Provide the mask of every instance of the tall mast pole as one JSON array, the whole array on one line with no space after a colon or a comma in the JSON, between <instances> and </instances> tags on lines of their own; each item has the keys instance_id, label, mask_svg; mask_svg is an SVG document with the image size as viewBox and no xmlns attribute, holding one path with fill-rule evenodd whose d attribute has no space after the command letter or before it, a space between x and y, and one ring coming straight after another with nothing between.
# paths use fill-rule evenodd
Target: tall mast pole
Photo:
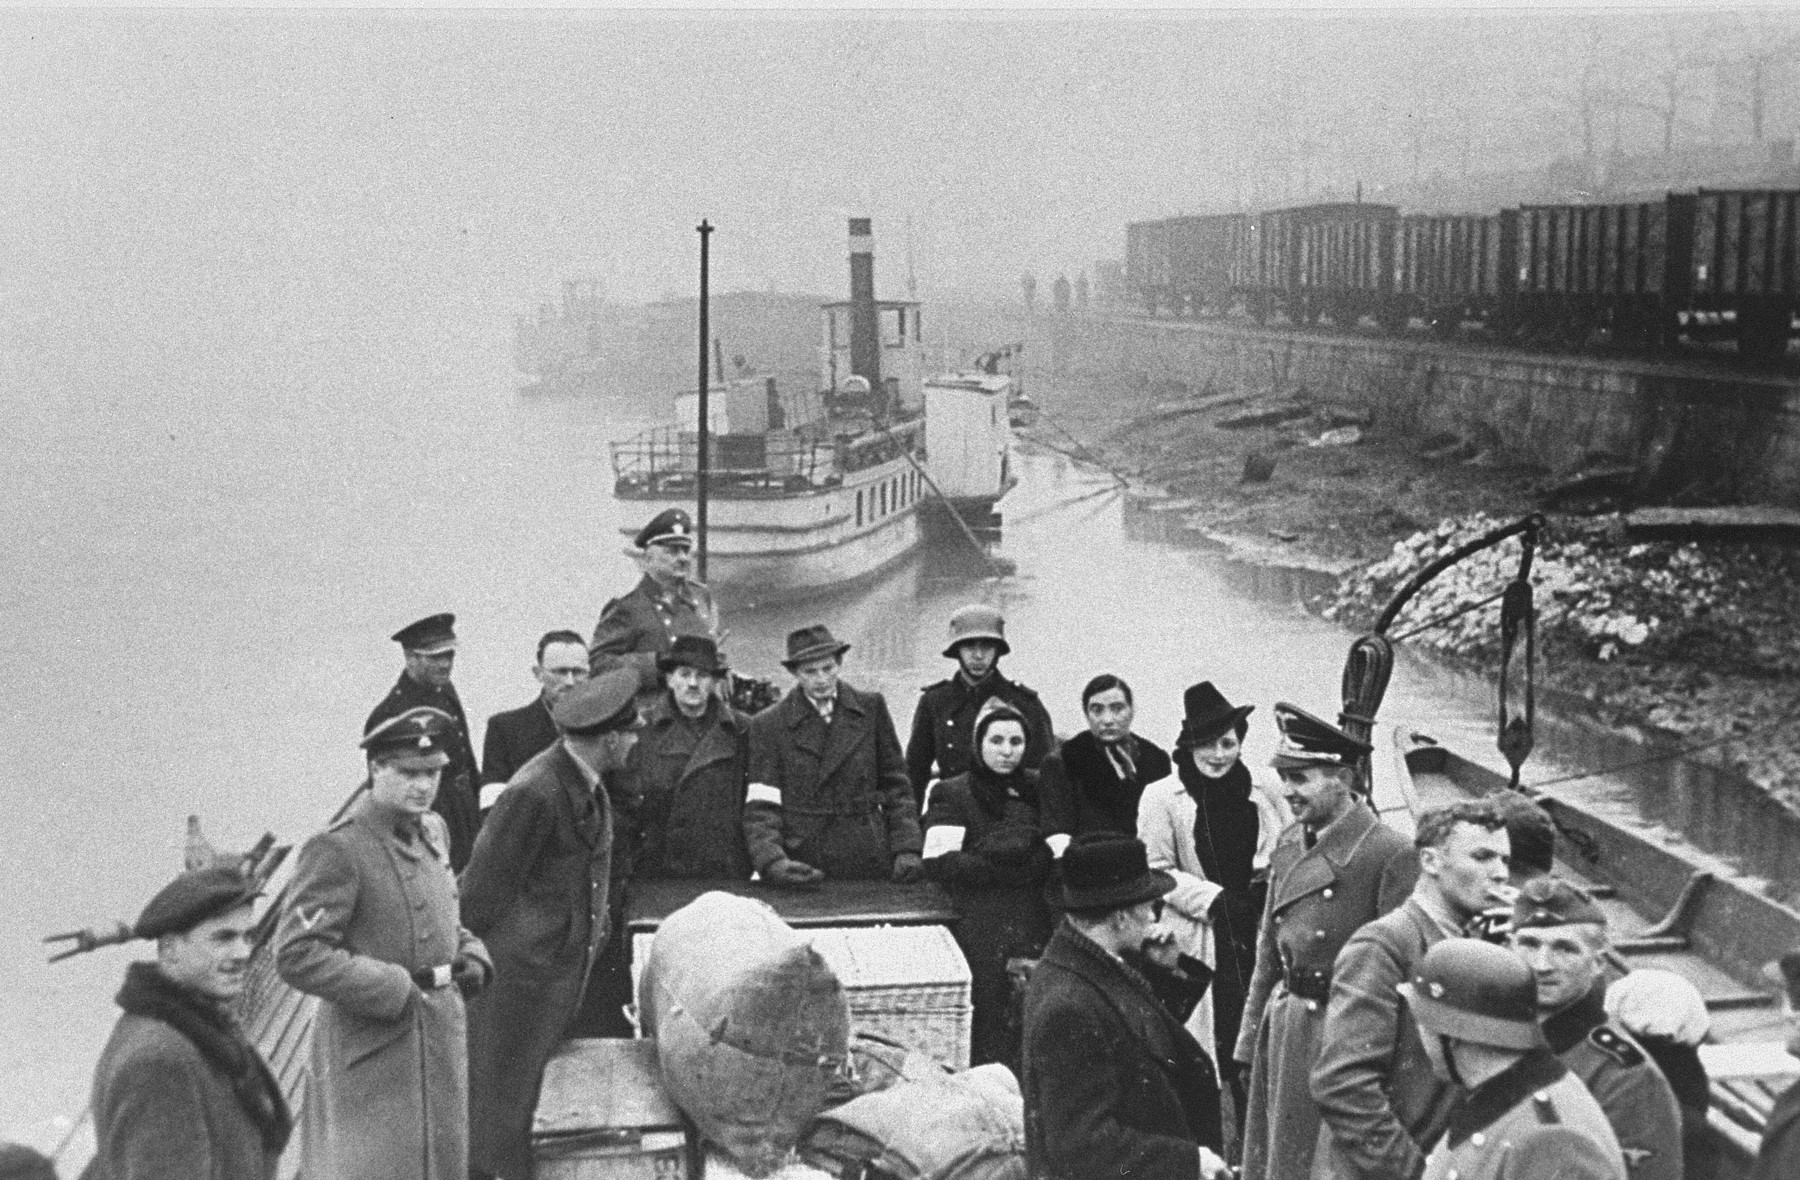
<instances>
[{"instance_id":1,"label":"tall mast pole","mask_svg":"<svg viewBox=\"0 0 1800 1180\"><path fill-rule=\"evenodd\" d=\"M707 577L708 531L709 453L710 416L709 411L709 315L708 292L709 239L714 227L705 218L696 229L700 236L700 261L698 315L698 454L696 488L697 506L697 576L704 583Z\"/></svg>"}]
</instances>

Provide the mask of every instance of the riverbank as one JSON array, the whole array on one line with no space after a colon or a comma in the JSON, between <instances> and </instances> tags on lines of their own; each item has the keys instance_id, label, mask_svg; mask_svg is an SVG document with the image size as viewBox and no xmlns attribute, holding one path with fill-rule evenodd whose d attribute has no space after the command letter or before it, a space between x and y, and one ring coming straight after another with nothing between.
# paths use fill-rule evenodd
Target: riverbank
<instances>
[{"instance_id":1,"label":"riverbank","mask_svg":"<svg viewBox=\"0 0 1800 1180\"><path fill-rule=\"evenodd\" d=\"M1033 434L1047 446L1084 452L1133 481L1136 493L1179 519L1186 535L1225 547L1245 560L1326 570L1339 576L1336 590L1313 599L1314 610L1354 628L1369 626L1397 586L1425 562L1494 525L1555 503L1535 564L1540 683L1603 722L1740 773L1800 814L1800 631L1800 551L1772 543L1641 540L1626 535L1617 490L1604 475L1578 484L1571 473L1506 463L1491 439L1411 436L1377 428L1367 415L1298 390L1250 396L1170 385L1061 396ZM1518 566L1518 545L1509 542L1439 579L1392 628L1395 635L1497 592ZM1497 602L1405 640L1439 658L1492 673L1499 648Z\"/></svg>"}]
</instances>

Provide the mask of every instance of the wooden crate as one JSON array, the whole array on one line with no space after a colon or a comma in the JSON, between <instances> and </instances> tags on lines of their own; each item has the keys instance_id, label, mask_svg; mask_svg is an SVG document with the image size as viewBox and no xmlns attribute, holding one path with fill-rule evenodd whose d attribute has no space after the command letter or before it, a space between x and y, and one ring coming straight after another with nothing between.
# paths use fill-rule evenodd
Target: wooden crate
<instances>
[{"instance_id":1,"label":"wooden crate","mask_svg":"<svg viewBox=\"0 0 1800 1180\"><path fill-rule=\"evenodd\" d=\"M649 1040L585 1039L566 1041L547 1065L533 1126L533 1150L537 1180L698 1180L697 1152L680 1115L662 1087L655 1042Z\"/></svg>"}]
</instances>

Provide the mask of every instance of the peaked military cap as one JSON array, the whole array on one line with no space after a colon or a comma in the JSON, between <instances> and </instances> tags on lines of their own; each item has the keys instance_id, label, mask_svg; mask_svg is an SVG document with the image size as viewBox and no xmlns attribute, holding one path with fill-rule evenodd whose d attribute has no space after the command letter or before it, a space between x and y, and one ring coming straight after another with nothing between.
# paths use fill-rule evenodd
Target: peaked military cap
<instances>
[{"instance_id":1,"label":"peaked military cap","mask_svg":"<svg viewBox=\"0 0 1800 1180\"><path fill-rule=\"evenodd\" d=\"M680 634L675 637L668 651L659 655L656 661L659 670L666 673L680 666L687 666L706 674L716 676L724 674L728 669L718 650L716 642L709 635L695 634Z\"/></svg>"},{"instance_id":2,"label":"peaked military cap","mask_svg":"<svg viewBox=\"0 0 1800 1180\"><path fill-rule=\"evenodd\" d=\"M585 736L633 727L637 719L635 700L639 675L630 668L619 668L576 684L559 696L551 708L552 719L561 731Z\"/></svg>"},{"instance_id":3,"label":"peaked military cap","mask_svg":"<svg viewBox=\"0 0 1800 1180\"><path fill-rule=\"evenodd\" d=\"M376 726L366 733L360 744L370 758L411 769L441 768L450 761L447 747L449 738L456 730L456 720L445 712L425 705L408 710Z\"/></svg>"},{"instance_id":4,"label":"peaked military cap","mask_svg":"<svg viewBox=\"0 0 1800 1180\"><path fill-rule=\"evenodd\" d=\"M963 643L976 641L991 642L997 645L1000 655L1010 654L1010 646L1004 635L1005 623L1003 614L995 608L981 604L972 604L958 609L949 620L949 642L943 652L944 658L957 658L958 650Z\"/></svg>"},{"instance_id":5,"label":"peaked military cap","mask_svg":"<svg viewBox=\"0 0 1800 1180\"><path fill-rule=\"evenodd\" d=\"M1477 939L1453 938L1440 941L1427 952L1411 982L1396 985L1422 1029L1428 1032L1497 1047L1526 1050L1544 1043L1538 1022L1536 978L1530 968L1512 951Z\"/></svg>"},{"instance_id":6,"label":"peaked military cap","mask_svg":"<svg viewBox=\"0 0 1800 1180\"><path fill-rule=\"evenodd\" d=\"M693 545L695 538L694 524L688 513L682 508L671 508L655 516L636 536L634 542L637 548L645 549L654 544L678 544Z\"/></svg>"},{"instance_id":7,"label":"peaked military cap","mask_svg":"<svg viewBox=\"0 0 1800 1180\"><path fill-rule=\"evenodd\" d=\"M1371 745L1287 702L1278 702L1272 709L1282 740L1271 763L1276 769L1299 769L1311 766L1354 766L1373 749Z\"/></svg>"},{"instance_id":8,"label":"peaked military cap","mask_svg":"<svg viewBox=\"0 0 1800 1180\"><path fill-rule=\"evenodd\" d=\"M407 651L427 655L456 650L457 642L453 627L456 615L450 613L441 613L423 618L402 628L390 637Z\"/></svg>"},{"instance_id":9,"label":"peaked military cap","mask_svg":"<svg viewBox=\"0 0 1800 1180\"><path fill-rule=\"evenodd\" d=\"M781 663L792 672L801 664L829 656L839 657L850 648L850 644L837 641L826 625L819 624L791 631L787 637L787 656Z\"/></svg>"},{"instance_id":10,"label":"peaked military cap","mask_svg":"<svg viewBox=\"0 0 1800 1180\"><path fill-rule=\"evenodd\" d=\"M1551 877L1539 877L1528 881L1521 887L1515 900L1511 925L1513 930L1579 924L1593 924L1606 925L1607 919L1585 890L1569 882Z\"/></svg>"},{"instance_id":11,"label":"peaked military cap","mask_svg":"<svg viewBox=\"0 0 1800 1180\"><path fill-rule=\"evenodd\" d=\"M234 866L217 865L183 873L157 893L144 908L133 927L133 932L138 938L155 939L164 935L185 933L207 919L233 910L259 896L257 887Z\"/></svg>"}]
</instances>

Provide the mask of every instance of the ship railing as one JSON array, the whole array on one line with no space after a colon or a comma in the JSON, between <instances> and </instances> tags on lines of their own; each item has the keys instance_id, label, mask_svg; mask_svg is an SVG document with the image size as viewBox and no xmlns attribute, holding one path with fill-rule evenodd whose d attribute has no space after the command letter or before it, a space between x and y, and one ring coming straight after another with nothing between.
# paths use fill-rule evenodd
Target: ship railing
<instances>
[{"instance_id":1,"label":"ship railing","mask_svg":"<svg viewBox=\"0 0 1800 1180\"><path fill-rule=\"evenodd\" d=\"M837 473L835 462L837 450L834 441L780 431L746 435L720 434L709 438L709 485L723 492L731 490L776 493L829 485ZM687 491L692 489L698 470L699 442L697 433L663 425L611 446L616 485L622 491L644 494Z\"/></svg>"}]
</instances>

